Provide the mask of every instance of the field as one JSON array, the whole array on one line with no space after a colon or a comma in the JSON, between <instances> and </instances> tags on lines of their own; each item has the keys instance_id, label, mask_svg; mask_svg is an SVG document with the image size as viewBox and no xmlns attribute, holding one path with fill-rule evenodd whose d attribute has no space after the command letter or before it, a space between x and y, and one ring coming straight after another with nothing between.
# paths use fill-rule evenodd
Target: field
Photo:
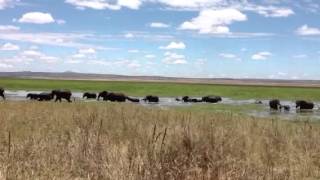
<instances>
[{"instance_id":1,"label":"field","mask_svg":"<svg viewBox=\"0 0 320 180\"><path fill-rule=\"evenodd\" d=\"M163 83L141 82L115 82L93 81L83 81L79 80L75 81L69 80L46 80L24 79L2 78L0 80L0 85L6 89L15 90L50 90L60 88L83 92L86 91L91 91L95 92L103 90L122 92L132 96L144 96L150 94L161 96L173 97L186 95L193 96L216 95L238 99L268 99L277 98L287 100L292 100L303 99L316 101L320 101L320 88L312 87L279 87L257 86L222 85L182 83Z\"/></svg>"},{"instance_id":2,"label":"field","mask_svg":"<svg viewBox=\"0 0 320 180\"><path fill-rule=\"evenodd\" d=\"M254 118L241 113L248 109L259 109L257 105L200 105L180 108L164 109L153 107L145 107L131 103L85 102L63 103L22 101L18 102L10 101L0 101L0 179L156 179L267 179L291 179L295 180L306 179L320 179L320 123L311 121L307 118L286 121L275 118ZM9 90L39 90L46 91L59 88L69 89L76 92L109 90L125 93L132 96L143 96L149 94L171 97L187 95L194 96L200 96L213 94L238 99L263 99L276 98L293 100L297 99L320 100L320 88L288 87L240 86L221 85L132 82L73 81L65 80L37 80L2 78L0 82L1 86Z\"/></svg>"},{"instance_id":3,"label":"field","mask_svg":"<svg viewBox=\"0 0 320 180\"><path fill-rule=\"evenodd\" d=\"M5 102L0 104L0 179L282 179L320 179L320 125L307 122L293 122L265 119L256 119L229 113L188 112L172 110L163 110L143 107L131 104L95 103L71 103Z\"/></svg>"}]
</instances>

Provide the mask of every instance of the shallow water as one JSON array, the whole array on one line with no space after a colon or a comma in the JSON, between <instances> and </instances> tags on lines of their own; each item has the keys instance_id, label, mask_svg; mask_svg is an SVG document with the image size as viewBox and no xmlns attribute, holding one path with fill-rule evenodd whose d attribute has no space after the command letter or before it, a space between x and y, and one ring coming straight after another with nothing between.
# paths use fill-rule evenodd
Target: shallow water
<instances>
[{"instance_id":1,"label":"shallow water","mask_svg":"<svg viewBox=\"0 0 320 180\"><path fill-rule=\"evenodd\" d=\"M270 100L261 100L263 104L256 104L256 106L261 108L262 110L249 109L242 113L255 117L265 117L280 118L289 120L293 120L297 119L306 118L317 120L320 120L320 110L317 108L320 107L320 102L315 102L315 110L311 111L306 111L302 112L295 110L295 102L291 101L281 101L281 105L288 105L291 107L291 111L285 112L271 111L268 104ZM179 102L174 99L176 98L166 97L161 97L159 103L147 103L143 101L139 103L143 106L148 106L157 107L165 109L176 107L188 107L192 106L196 104L207 104L205 103L189 103ZM20 90L18 91L6 91L5 93L7 100L12 101L26 101L26 95L29 93L41 93L44 91L28 91ZM255 104L256 100L255 99L241 100L236 100L229 98L222 98L222 102L218 103L221 104L237 106ZM97 101L93 99L89 100L82 99L82 94L84 93L78 92L72 92L73 101L79 101L90 102ZM142 99L142 97L134 97L137 98ZM213 106L216 104L209 104Z\"/></svg>"}]
</instances>

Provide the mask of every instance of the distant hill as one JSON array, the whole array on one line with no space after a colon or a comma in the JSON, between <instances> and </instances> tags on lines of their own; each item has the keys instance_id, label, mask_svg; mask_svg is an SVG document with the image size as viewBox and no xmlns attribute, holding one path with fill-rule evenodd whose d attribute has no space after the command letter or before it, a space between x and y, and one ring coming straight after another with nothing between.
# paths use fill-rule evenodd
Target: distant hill
<instances>
[{"instance_id":1,"label":"distant hill","mask_svg":"<svg viewBox=\"0 0 320 180\"><path fill-rule=\"evenodd\" d=\"M155 82L166 82L189 83L212 84L239 85L249 85L272 86L286 86L309 87L320 87L320 80L285 80L263 79L242 79L220 78L179 78L173 77L151 76L130 76L107 74L91 74L71 72L54 73L50 72L37 72L23 71L21 72L0 72L0 78L16 78L39 79L47 79L70 80L83 80L106 81L132 81Z\"/></svg>"}]
</instances>

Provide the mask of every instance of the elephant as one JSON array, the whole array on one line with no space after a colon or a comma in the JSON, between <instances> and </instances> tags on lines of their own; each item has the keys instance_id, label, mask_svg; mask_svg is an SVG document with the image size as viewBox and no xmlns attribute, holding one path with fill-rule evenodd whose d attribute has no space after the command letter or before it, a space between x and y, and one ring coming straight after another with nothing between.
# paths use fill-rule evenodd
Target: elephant
<instances>
[{"instance_id":1,"label":"elephant","mask_svg":"<svg viewBox=\"0 0 320 180\"><path fill-rule=\"evenodd\" d=\"M28 99L29 98L31 100L38 100L39 98L39 94L32 93L28 93L26 97Z\"/></svg>"},{"instance_id":2,"label":"elephant","mask_svg":"<svg viewBox=\"0 0 320 180\"><path fill-rule=\"evenodd\" d=\"M138 99L129 97L122 93L116 93L105 91L103 91L99 93L97 100L99 101L100 99L100 97L102 97L104 101L119 102L126 102L124 101L128 100L132 102L140 102L140 100Z\"/></svg>"},{"instance_id":3,"label":"elephant","mask_svg":"<svg viewBox=\"0 0 320 180\"><path fill-rule=\"evenodd\" d=\"M63 100L61 99L66 99L68 102L72 102L71 99L72 94L70 90L52 90L51 94L52 94L53 97L56 97L55 102L59 101L60 102Z\"/></svg>"},{"instance_id":4,"label":"elephant","mask_svg":"<svg viewBox=\"0 0 320 180\"><path fill-rule=\"evenodd\" d=\"M184 96L183 98L182 96L182 101L185 102L189 102L189 96Z\"/></svg>"},{"instance_id":5,"label":"elephant","mask_svg":"<svg viewBox=\"0 0 320 180\"><path fill-rule=\"evenodd\" d=\"M196 103L202 102L202 99L191 98L188 96L184 96L182 99L183 102L187 102Z\"/></svg>"},{"instance_id":6,"label":"elephant","mask_svg":"<svg viewBox=\"0 0 320 180\"><path fill-rule=\"evenodd\" d=\"M289 105L282 105L281 104L280 109L284 109L284 111L290 111L290 109L291 109Z\"/></svg>"},{"instance_id":7,"label":"elephant","mask_svg":"<svg viewBox=\"0 0 320 180\"><path fill-rule=\"evenodd\" d=\"M280 110L281 108L280 100L276 99L271 100L269 101L269 105L270 109L275 110Z\"/></svg>"},{"instance_id":8,"label":"elephant","mask_svg":"<svg viewBox=\"0 0 320 180\"><path fill-rule=\"evenodd\" d=\"M3 99L4 101L6 99L4 94L5 92L4 88L1 88L0 86L0 95Z\"/></svg>"},{"instance_id":9,"label":"elephant","mask_svg":"<svg viewBox=\"0 0 320 180\"><path fill-rule=\"evenodd\" d=\"M312 110L314 107L314 103L312 102L308 102L303 100L300 100L296 101L296 108L302 110Z\"/></svg>"},{"instance_id":10,"label":"elephant","mask_svg":"<svg viewBox=\"0 0 320 180\"><path fill-rule=\"evenodd\" d=\"M202 98L203 103L204 102L211 103L217 103L223 100L222 99L220 96L206 96Z\"/></svg>"},{"instance_id":11,"label":"elephant","mask_svg":"<svg viewBox=\"0 0 320 180\"><path fill-rule=\"evenodd\" d=\"M86 92L83 94L83 98L90 99L96 99L97 97L96 93L92 93Z\"/></svg>"},{"instance_id":12,"label":"elephant","mask_svg":"<svg viewBox=\"0 0 320 180\"><path fill-rule=\"evenodd\" d=\"M53 97L52 93L41 93L39 94L38 95L38 101L50 101L54 98Z\"/></svg>"},{"instance_id":13,"label":"elephant","mask_svg":"<svg viewBox=\"0 0 320 180\"><path fill-rule=\"evenodd\" d=\"M158 96L148 95L142 100L146 102L157 103L159 102L159 97Z\"/></svg>"}]
</instances>

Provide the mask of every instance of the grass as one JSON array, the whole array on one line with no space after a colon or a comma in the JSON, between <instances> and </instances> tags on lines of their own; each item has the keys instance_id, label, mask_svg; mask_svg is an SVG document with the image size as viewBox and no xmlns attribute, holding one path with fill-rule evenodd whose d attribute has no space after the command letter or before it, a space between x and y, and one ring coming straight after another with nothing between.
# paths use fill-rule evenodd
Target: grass
<instances>
[{"instance_id":1,"label":"grass","mask_svg":"<svg viewBox=\"0 0 320 180\"><path fill-rule=\"evenodd\" d=\"M152 94L160 96L168 96L172 97L188 95L191 96L218 95L238 99L267 99L278 98L288 100L306 99L307 100L320 100L320 88L287 87L274 87L252 86L242 86L220 85L193 84L171 83L134 82L113 82L91 81L58 80L44 80L24 79L2 78L0 80L0 85L7 89L14 90L49 90L59 88L69 89L73 91L91 91L96 92L104 90L123 92L129 95L136 96L144 96L148 94Z\"/></svg>"},{"instance_id":2,"label":"grass","mask_svg":"<svg viewBox=\"0 0 320 180\"><path fill-rule=\"evenodd\" d=\"M295 179L320 179L320 126L307 121L299 123L265 119L256 119L230 113L183 111L152 109L130 104L100 103L72 103L4 102L0 104L0 179L250 179Z\"/></svg>"}]
</instances>

